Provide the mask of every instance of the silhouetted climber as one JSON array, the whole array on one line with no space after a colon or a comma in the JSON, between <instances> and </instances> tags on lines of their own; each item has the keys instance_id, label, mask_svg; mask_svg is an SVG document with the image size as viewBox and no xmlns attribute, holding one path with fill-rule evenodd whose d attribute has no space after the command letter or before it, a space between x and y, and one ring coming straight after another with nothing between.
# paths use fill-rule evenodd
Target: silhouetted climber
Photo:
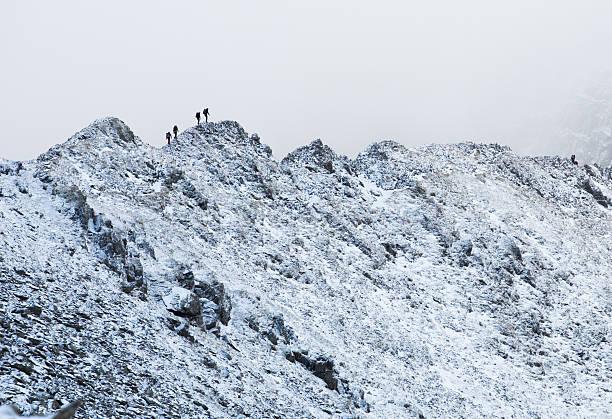
<instances>
[{"instance_id":1,"label":"silhouetted climber","mask_svg":"<svg viewBox=\"0 0 612 419\"><path fill-rule=\"evenodd\" d=\"M197 124L199 125L200 124L200 120L201 116L200 112L197 112L195 116L197 120Z\"/></svg>"},{"instance_id":2,"label":"silhouetted climber","mask_svg":"<svg viewBox=\"0 0 612 419\"><path fill-rule=\"evenodd\" d=\"M178 127L176 124L173 128L174 137L176 140L178 132Z\"/></svg>"},{"instance_id":3,"label":"silhouetted climber","mask_svg":"<svg viewBox=\"0 0 612 419\"><path fill-rule=\"evenodd\" d=\"M209 112L208 108L206 108L203 110L203 114L205 117L205 122L208 122L208 118Z\"/></svg>"},{"instance_id":4,"label":"silhouetted climber","mask_svg":"<svg viewBox=\"0 0 612 419\"><path fill-rule=\"evenodd\" d=\"M573 153L570 158L571 162L575 165L578 165L578 161L575 159L575 155Z\"/></svg>"},{"instance_id":5,"label":"silhouetted climber","mask_svg":"<svg viewBox=\"0 0 612 419\"><path fill-rule=\"evenodd\" d=\"M171 134L172 133L168 132L166 134L167 143L170 144L171 140Z\"/></svg>"}]
</instances>

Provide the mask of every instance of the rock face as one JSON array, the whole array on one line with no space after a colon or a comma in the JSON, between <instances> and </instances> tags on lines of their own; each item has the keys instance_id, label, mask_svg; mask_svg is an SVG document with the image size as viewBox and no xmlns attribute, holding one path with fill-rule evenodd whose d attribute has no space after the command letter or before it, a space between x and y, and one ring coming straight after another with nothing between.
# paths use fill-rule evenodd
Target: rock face
<instances>
[{"instance_id":1,"label":"rock face","mask_svg":"<svg viewBox=\"0 0 612 419\"><path fill-rule=\"evenodd\" d=\"M46 415L72 400L82 400L77 417L535 417L605 417L611 415L610 315L612 258L612 167L574 166L566 159L517 157L508 147L467 143L408 149L390 140L373 144L353 160L338 154L318 140L289 154L280 163L271 158L271 149L235 122L205 123L182 132L172 144L158 149L143 143L122 121L105 117L30 162L0 161L0 405L14 405L24 415Z\"/></svg>"}]
</instances>

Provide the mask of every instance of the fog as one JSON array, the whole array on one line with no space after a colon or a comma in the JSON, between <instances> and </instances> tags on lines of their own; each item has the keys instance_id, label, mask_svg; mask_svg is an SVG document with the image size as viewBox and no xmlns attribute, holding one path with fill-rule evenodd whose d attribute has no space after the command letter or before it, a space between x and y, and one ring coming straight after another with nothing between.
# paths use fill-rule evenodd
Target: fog
<instances>
[{"instance_id":1,"label":"fog","mask_svg":"<svg viewBox=\"0 0 612 419\"><path fill-rule=\"evenodd\" d=\"M143 140L158 146L165 144L164 134L176 123L182 129L195 124L194 112L210 107L212 120L237 119L249 132L257 132L279 158L295 148L319 137L340 153L353 156L375 140L392 139L409 146L433 142L480 141L505 143L521 151L534 138L524 136L525 127L537 127L588 83L612 67L611 1L416 2L343 0L333 1L114 1L105 2L1 0L0 51L2 157L29 160L98 118L113 114L126 122Z\"/></svg>"}]
</instances>

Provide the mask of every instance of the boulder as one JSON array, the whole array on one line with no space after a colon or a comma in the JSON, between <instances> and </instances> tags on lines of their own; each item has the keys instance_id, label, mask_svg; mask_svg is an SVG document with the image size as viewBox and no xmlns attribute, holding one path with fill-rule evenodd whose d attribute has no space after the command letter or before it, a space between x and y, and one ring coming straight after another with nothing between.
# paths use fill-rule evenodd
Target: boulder
<instances>
[{"instance_id":1,"label":"boulder","mask_svg":"<svg viewBox=\"0 0 612 419\"><path fill-rule=\"evenodd\" d=\"M174 286L167 295L162 298L167 310L177 315L185 317L194 317L201 314L202 308L199 298L192 292L182 287Z\"/></svg>"},{"instance_id":2,"label":"boulder","mask_svg":"<svg viewBox=\"0 0 612 419\"><path fill-rule=\"evenodd\" d=\"M230 314L232 307L231 301L229 297L226 293L224 284L215 279L212 276L204 280L200 279L195 280L194 291L200 298L210 301L216 305L215 313L218 319L222 324L227 325L230 319Z\"/></svg>"}]
</instances>

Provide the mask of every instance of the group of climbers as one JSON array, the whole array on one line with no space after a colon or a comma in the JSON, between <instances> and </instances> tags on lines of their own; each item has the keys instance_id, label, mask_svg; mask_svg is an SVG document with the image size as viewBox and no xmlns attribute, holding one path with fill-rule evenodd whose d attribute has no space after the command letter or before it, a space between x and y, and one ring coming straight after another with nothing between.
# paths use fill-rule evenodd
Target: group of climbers
<instances>
[{"instance_id":1,"label":"group of climbers","mask_svg":"<svg viewBox=\"0 0 612 419\"><path fill-rule=\"evenodd\" d=\"M166 135L167 144L169 145L171 141L172 136L170 132L167 132ZM178 133L178 126L176 125L174 125L173 129L174 137L176 140Z\"/></svg>"},{"instance_id":2,"label":"group of climbers","mask_svg":"<svg viewBox=\"0 0 612 419\"><path fill-rule=\"evenodd\" d=\"M172 136L170 132L167 132L166 135L167 144L170 144ZM174 125L173 130L175 140L177 138L178 130L178 126L176 125Z\"/></svg>"},{"instance_id":3,"label":"group of climbers","mask_svg":"<svg viewBox=\"0 0 612 419\"><path fill-rule=\"evenodd\" d=\"M208 108L205 108L202 113L204 115L206 124L208 122L208 118L209 112ZM200 123L201 116L200 112L197 112L195 116L196 116L198 126Z\"/></svg>"},{"instance_id":4,"label":"group of climbers","mask_svg":"<svg viewBox=\"0 0 612 419\"><path fill-rule=\"evenodd\" d=\"M197 123L199 126L200 122L201 116L202 115L206 118L205 119L206 124L208 122L209 110L210 109L206 108L201 112L203 113L197 112L195 116L196 116ZM174 125L173 130L174 135L174 139L176 139L178 134L179 129L177 125ZM170 144L172 136L170 132L167 132L166 135L167 144Z\"/></svg>"}]
</instances>

